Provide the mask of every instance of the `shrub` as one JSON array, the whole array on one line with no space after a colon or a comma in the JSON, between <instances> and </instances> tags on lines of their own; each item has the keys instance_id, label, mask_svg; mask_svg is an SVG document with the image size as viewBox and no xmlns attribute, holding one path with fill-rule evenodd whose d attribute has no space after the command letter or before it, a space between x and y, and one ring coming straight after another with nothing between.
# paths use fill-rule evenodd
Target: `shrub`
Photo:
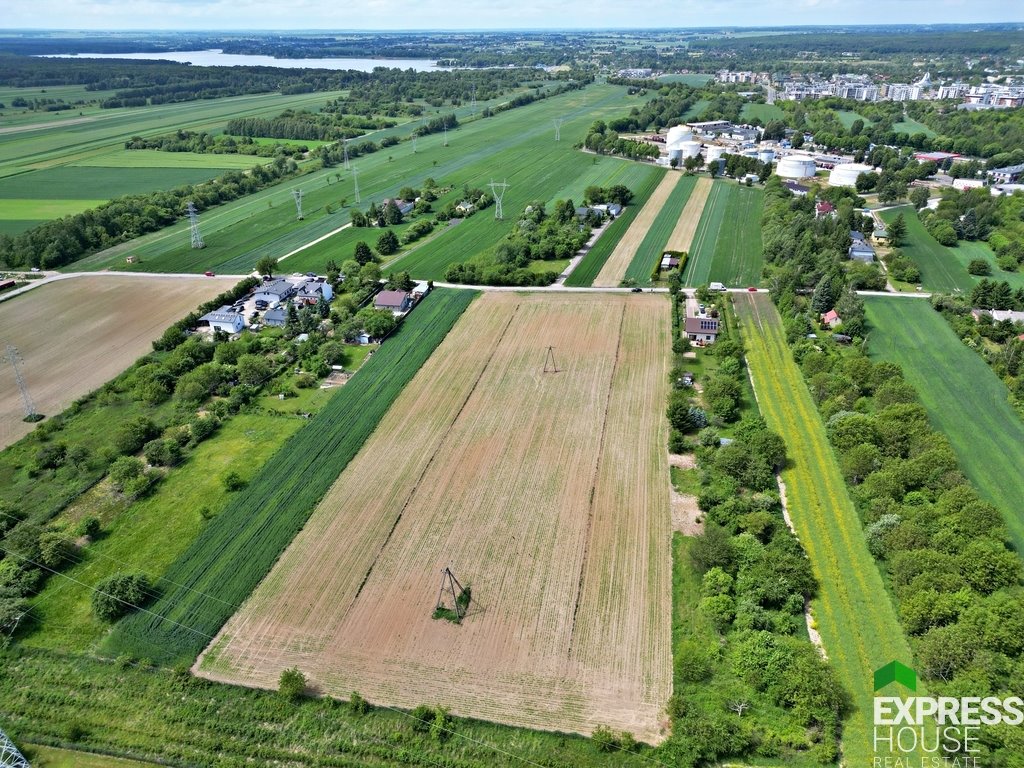
<instances>
[{"instance_id":1,"label":"shrub","mask_svg":"<svg viewBox=\"0 0 1024 768\"><path fill-rule=\"evenodd\" d=\"M991 274L991 266L987 260L979 258L970 260L967 268L968 272L973 275L984 276Z\"/></svg>"},{"instance_id":2,"label":"shrub","mask_svg":"<svg viewBox=\"0 0 1024 768\"><path fill-rule=\"evenodd\" d=\"M108 474L109 479L116 490L124 492L131 481L142 475L145 466L141 460L131 456L121 456L114 461L111 465Z\"/></svg>"},{"instance_id":3,"label":"shrub","mask_svg":"<svg viewBox=\"0 0 1024 768\"><path fill-rule=\"evenodd\" d=\"M224 475L222 479L223 484L226 490L230 492L235 492L245 487L246 482L237 472L231 471Z\"/></svg>"},{"instance_id":4,"label":"shrub","mask_svg":"<svg viewBox=\"0 0 1024 768\"><path fill-rule=\"evenodd\" d=\"M293 703L298 701L305 695L306 687L306 676L298 669L293 667L282 671L279 680L278 693L286 700Z\"/></svg>"},{"instance_id":5,"label":"shrub","mask_svg":"<svg viewBox=\"0 0 1024 768\"><path fill-rule=\"evenodd\" d=\"M601 725L596 728L591 736L592 740L601 752L612 752L618 750L620 746L619 740L615 733L608 727L604 725Z\"/></svg>"},{"instance_id":6,"label":"shrub","mask_svg":"<svg viewBox=\"0 0 1024 768\"><path fill-rule=\"evenodd\" d=\"M111 622L143 606L151 595L149 578L140 572L133 574L116 574L100 581L92 595L92 607L94 615L101 620Z\"/></svg>"},{"instance_id":7,"label":"shrub","mask_svg":"<svg viewBox=\"0 0 1024 768\"><path fill-rule=\"evenodd\" d=\"M141 415L126 422L115 432L113 440L114 445L118 452L124 455L134 454L141 450L145 443L159 435L159 430L151 420Z\"/></svg>"},{"instance_id":8,"label":"shrub","mask_svg":"<svg viewBox=\"0 0 1024 768\"><path fill-rule=\"evenodd\" d=\"M357 692L353 691L347 706L351 712L358 715L366 714L370 709L369 703Z\"/></svg>"},{"instance_id":9,"label":"shrub","mask_svg":"<svg viewBox=\"0 0 1024 768\"><path fill-rule=\"evenodd\" d=\"M434 718L434 712L433 708L427 705L419 705L410 713L413 720L412 727L414 731L421 733L425 733L429 731Z\"/></svg>"}]
</instances>

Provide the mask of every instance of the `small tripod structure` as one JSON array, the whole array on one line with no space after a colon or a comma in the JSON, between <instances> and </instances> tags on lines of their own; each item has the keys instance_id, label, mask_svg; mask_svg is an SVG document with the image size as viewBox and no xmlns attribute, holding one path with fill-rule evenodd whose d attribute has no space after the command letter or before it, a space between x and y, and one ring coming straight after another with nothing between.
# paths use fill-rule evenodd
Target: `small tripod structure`
<instances>
[{"instance_id":1,"label":"small tripod structure","mask_svg":"<svg viewBox=\"0 0 1024 768\"><path fill-rule=\"evenodd\" d=\"M454 613L455 617L452 621L459 623L466 614L470 598L469 590L465 589L451 571L448 566L441 570L442 577L438 600L435 610L434 618L450 618L450 614ZM446 595L450 596L452 606L450 609L446 604Z\"/></svg>"},{"instance_id":2,"label":"small tripod structure","mask_svg":"<svg viewBox=\"0 0 1024 768\"><path fill-rule=\"evenodd\" d=\"M558 373L559 369L555 358L553 346L548 346L543 371L545 373Z\"/></svg>"}]
</instances>

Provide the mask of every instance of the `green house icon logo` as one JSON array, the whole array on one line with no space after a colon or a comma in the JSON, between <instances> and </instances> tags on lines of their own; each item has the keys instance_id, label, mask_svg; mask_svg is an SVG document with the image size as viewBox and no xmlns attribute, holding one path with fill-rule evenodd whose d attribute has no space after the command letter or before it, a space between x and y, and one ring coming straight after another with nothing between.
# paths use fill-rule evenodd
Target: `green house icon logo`
<instances>
[{"instance_id":1,"label":"green house icon logo","mask_svg":"<svg viewBox=\"0 0 1024 768\"><path fill-rule=\"evenodd\" d=\"M894 682L898 682L910 690L916 692L917 686L917 676L915 670L895 660L874 672L874 690L876 691Z\"/></svg>"}]
</instances>

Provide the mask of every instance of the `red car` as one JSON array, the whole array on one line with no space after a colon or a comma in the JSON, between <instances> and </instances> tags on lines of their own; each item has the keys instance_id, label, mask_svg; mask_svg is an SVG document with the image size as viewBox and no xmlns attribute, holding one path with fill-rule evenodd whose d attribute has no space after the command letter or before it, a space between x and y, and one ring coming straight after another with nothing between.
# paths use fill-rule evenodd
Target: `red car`
<instances>
[{"instance_id":1,"label":"red car","mask_svg":"<svg viewBox=\"0 0 1024 768\"><path fill-rule=\"evenodd\" d=\"M747 290L749 292L756 292L759 290L755 287L751 286L752 287L748 287Z\"/></svg>"},{"instance_id":2,"label":"red car","mask_svg":"<svg viewBox=\"0 0 1024 768\"><path fill-rule=\"evenodd\" d=\"M211 277L215 276L214 272L208 270L204 272L204 276Z\"/></svg>"}]
</instances>

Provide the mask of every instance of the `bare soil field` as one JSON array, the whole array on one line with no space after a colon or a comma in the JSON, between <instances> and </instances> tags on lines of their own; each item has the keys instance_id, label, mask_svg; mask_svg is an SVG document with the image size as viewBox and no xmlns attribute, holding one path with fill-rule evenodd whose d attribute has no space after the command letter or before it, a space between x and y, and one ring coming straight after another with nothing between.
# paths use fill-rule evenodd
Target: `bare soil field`
<instances>
[{"instance_id":1,"label":"bare soil field","mask_svg":"<svg viewBox=\"0 0 1024 768\"><path fill-rule=\"evenodd\" d=\"M231 283L201 276L168 279L164 278L97 276L62 280L45 285L0 304L0 356L8 343L17 347L23 360L21 370L37 411L51 417L124 370L139 357L151 350L150 342L160 336L168 325L227 288ZM13 370L6 362L0 367L0 450L31 431L36 425L23 422L24 412Z\"/></svg>"},{"instance_id":2,"label":"bare soil field","mask_svg":"<svg viewBox=\"0 0 1024 768\"><path fill-rule=\"evenodd\" d=\"M671 235L665 250L689 252L696 229L701 217L706 202L713 186L712 178L701 175L698 179L679 220Z\"/></svg>"},{"instance_id":3,"label":"bare soil field","mask_svg":"<svg viewBox=\"0 0 1024 768\"><path fill-rule=\"evenodd\" d=\"M665 175L629 228L618 243L593 283L593 287L618 287L645 236L676 185L684 176L680 173L670 173Z\"/></svg>"},{"instance_id":4,"label":"bare soil field","mask_svg":"<svg viewBox=\"0 0 1024 768\"><path fill-rule=\"evenodd\" d=\"M369 441L342 474L277 565L206 650L194 669L204 678L273 689L283 668L299 667L316 690L344 698L357 690L373 704L409 708L425 703L447 707L455 714L539 729L589 733L602 723L655 743L663 739L663 711L671 692L670 511L664 404L667 394L669 304L656 295L536 295L492 293L479 297L395 403ZM431 618L445 565L472 591L474 601L461 626ZM547 346L553 346L558 373L543 373Z\"/></svg>"}]
</instances>

